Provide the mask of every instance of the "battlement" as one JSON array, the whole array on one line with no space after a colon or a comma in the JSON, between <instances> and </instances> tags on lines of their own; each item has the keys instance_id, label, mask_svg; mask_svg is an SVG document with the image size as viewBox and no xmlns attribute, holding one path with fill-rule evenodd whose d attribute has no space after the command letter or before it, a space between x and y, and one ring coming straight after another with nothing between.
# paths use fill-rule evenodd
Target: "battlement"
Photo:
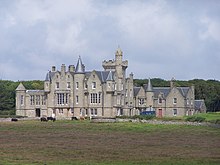
<instances>
[{"instance_id":1,"label":"battlement","mask_svg":"<svg viewBox=\"0 0 220 165\"><path fill-rule=\"evenodd\" d=\"M109 61L104 60L102 63L103 68L106 70L115 70L115 66L116 66L115 60L107 60Z\"/></svg>"}]
</instances>

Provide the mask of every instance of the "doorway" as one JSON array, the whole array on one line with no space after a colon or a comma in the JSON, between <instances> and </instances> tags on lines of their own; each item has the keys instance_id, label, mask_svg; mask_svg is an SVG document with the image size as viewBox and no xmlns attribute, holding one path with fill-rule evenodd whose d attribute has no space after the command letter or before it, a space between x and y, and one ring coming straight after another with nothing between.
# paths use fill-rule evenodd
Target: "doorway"
<instances>
[{"instance_id":1,"label":"doorway","mask_svg":"<svg viewBox=\"0 0 220 165\"><path fill-rule=\"evenodd\" d=\"M158 109L158 117L161 118L162 118L162 109Z\"/></svg>"},{"instance_id":2,"label":"doorway","mask_svg":"<svg viewBox=\"0 0 220 165\"><path fill-rule=\"evenodd\" d=\"M37 108L36 111L36 117L40 117L41 115L41 113L40 108Z\"/></svg>"}]
</instances>

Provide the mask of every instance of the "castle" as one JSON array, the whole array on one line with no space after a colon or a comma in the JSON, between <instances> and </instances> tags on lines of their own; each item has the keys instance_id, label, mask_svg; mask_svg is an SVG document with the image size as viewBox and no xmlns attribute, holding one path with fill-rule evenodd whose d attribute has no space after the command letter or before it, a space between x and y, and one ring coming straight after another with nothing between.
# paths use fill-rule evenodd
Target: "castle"
<instances>
[{"instance_id":1,"label":"castle","mask_svg":"<svg viewBox=\"0 0 220 165\"><path fill-rule=\"evenodd\" d=\"M164 117L183 116L206 111L204 100L195 100L194 86L188 87L176 87L172 79L170 83L170 87L153 87L149 78L148 82L149 83L141 87L135 87L133 81L133 73L129 74L129 77L126 77L126 70L128 66L128 60L123 61L123 53L119 47L116 51L114 60L102 61L103 71L86 71L80 56L76 66L70 65L67 70L66 67L63 63L59 72L54 65L46 75L46 78L44 82L44 90L26 90L22 83L20 83L16 90L16 115L34 117L50 116L54 113L58 119L76 117L91 117L95 116L100 117L114 117L123 115L128 116L143 114L156 114L157 117Z\"/></svg>"}]
</instances>

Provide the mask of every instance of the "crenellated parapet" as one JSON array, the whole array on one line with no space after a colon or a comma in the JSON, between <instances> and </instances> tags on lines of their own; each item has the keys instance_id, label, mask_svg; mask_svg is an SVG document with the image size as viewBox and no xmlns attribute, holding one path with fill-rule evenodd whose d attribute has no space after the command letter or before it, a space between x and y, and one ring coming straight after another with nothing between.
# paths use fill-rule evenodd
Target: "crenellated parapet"
<instances>
[{"instance_id":1,"label":"crenellated parapet","mask_svg":"<svg viewBox=\"0 0 220 165\"><path fill-rule=\"evenodd\" d=\"M107 71L111 71L109 70L114 71L115 70L116 64L115 60L107 60L109 61L105 60L102 62L102 65L106 72Z\"/></svg>"}]
</instances>

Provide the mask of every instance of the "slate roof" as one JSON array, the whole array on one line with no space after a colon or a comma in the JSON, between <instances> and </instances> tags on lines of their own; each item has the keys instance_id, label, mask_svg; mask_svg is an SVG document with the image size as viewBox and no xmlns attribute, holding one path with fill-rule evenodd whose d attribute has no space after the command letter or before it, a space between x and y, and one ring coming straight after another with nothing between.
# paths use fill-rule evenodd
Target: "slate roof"
<instances>
[{"instance_id":1,"label":"slate roof","mask_svg":"<svg viewBox=\"0 0 220 165\"><path fill-rule=\"evenodd\" d=\"M133 90L135 98L136 97L141 88L142 87L134 87Z\"/></svg>"},{"instance_id":2,"label":"slate roof","mask_svg":"<svg viewBox=\"0 0 220 165\"><path fill-rule=\"evenodd\" d=\"M146 91L153 91L153 89L150 78L148 79L148 83Z\"/></svg>"},{"instance_id":3,"label":"slate roof","mask_svg":"<svg viewBox=\"0 0 220 165\"><path fill-rule=\"evenodd\" d=\"M109 71L108 77L107 77L106 81L113 81L113 76L112 71Z\"/></svg>"},{"instance_id":4,"label":"slate roof","mask_svg":"<svg viewBox=\"0 0 220 165\"><path fill-rule=\"evenodd\" d=\"M190 88L191 87L177 87L178 91L179 90L183 97L186 97L188 92Z\"/></svg>"},{"instance_id":5,"label":"slate roof","mask_svg":"<svg viewBox=\"0 0 220 165\"><path fill-rule=\"evenodd\" d=\"M78 61L76 67L76 71L74 72L78 73L82 73L85 72L84 66L82 62L81 58L79 55Z\"/></svg>"},{"instance_id":6,"label":"slate roof","mask_svg":"<svg viewBox=\"0 0 220 165\"><path fill-rule=\"evenodd\" d=\"M114 80L114 76L113 76L115 72L109 71L95 71L99 78L102 83L105 83L109 77L109 74L112 74L112 78L111 76L112 82ZM113 73L110 73L111 72Z\"/></svg>"},{"instance_id":7,"label":"slate roof","mask_svg":"<svg viewBox=\"0 0 220 165\"><path fill-rule=\"evenodd\" d=\"M165 98L166 97L167 97L170 92L171 88L169 87L153 87L154 96L157 98L160 93L163 93Z\"/></svg>"},{"instance_id":8,"label":"slate roof","mask_svg":"<svg viewBox=\"0 0 220 165\"><path fill-rule=\"evenodd\" d=\"M49 71L46 75L45 81L51 81L52 77L54 76L56 72L53 72Z\"/></svg>"},{"instance_id":9,"label":"slate roof","mask_svg":"<svg viewBox=\"0 0 220 165\"><path fill-rule=\"evenodd\" d=\"M201 108L204 102L204 100L196 100L194 101L195 109L197 109L197 110Z\"/></svg>"},{"instance_id":10,"label":"slate roof","mask_svg":"<svg viewBox=\"0 0 220 165\"><path fill-rule=\"evenodd\" d=\"M157 97L158 97L159 94L162 93L164 94L164 97L167 97L171 90L171 88L169 87L151 87L153 88L151 89L154 93L154 96ZM186 98L188 91L189 93L190 87L176 87L184 98L185 96ZM149 89L151 88L149 85L150 84L144 84L144 86L143 86L145 90L146 91L150 91Z\"/></svg>"},{"instance_id":11,"label":"slate roof","mask_svg":"<svg viewBox=\"0 0 220 165\"><path fill-rule=\"evenodd\" d=\"M45 92L44 91L44 90L27 90L26 93L36 93L34 94L38 93L40 94Z\"/></svg>"}]
</instances>

